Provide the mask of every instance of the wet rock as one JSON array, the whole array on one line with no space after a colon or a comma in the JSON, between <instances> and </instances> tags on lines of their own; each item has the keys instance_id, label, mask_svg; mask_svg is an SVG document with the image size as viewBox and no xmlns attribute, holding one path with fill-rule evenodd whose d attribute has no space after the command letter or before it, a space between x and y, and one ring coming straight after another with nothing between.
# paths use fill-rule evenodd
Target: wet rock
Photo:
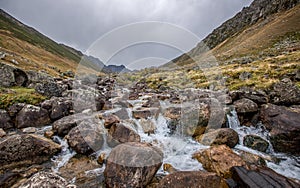
<instances>
[{"instance_id":1,"label":"wet rock","mask_svg":"<svg viewBox=\"0 0 300 188\"><path fill-rule=\"evenodd\" d=\"M150 98L146 100L147 101L143 103L142 106L143 107L154 107L159 108L160 106L159 100L156 98Z\"/></svg>"},{"instance_id":2,"label":"wet rock","mask_svg":"<svg viewBox=\"0 0 300 188\"><path fill-rule=\"evenodd\" d=\"M120 123L120 119L118 118L119 117L112 114L108 114L110 115L104 115L103 117L104 123L104 127L108 129L113 125L119 123Z\"/></svg>"},{"instance_id":3,"label":"wet rock","mask_svg":"<svg viewBox=\"0 0 300 188\"><path fill-rule=\"evenodd\" d=\"M290 79L286 78L275 84L274 84L271 92L270 93L270 97L271 103L277 104L280 105L291 105L300 104L300 90Z\"/></svg>"},{"instance_id":4,"label":"wet rock","mask_svg":"<svg viewBox=\"0 0 300 188\"><path fill-rule=\"evenodd\" d=\"M250 113L257 112L258 110L258 105L254 102L249 99L244 98L239 100L238 100L233 103L238 114L239 113Z\"/></svg>"},{"instance_id":5,"label":"wet rock","mask_svg":"<svg viewBox=\"0 0 300 188\"><path fill-rule=\"evenodd\" d=\"M30 105L25 105L23 109L17 114L16 119L16 126L17 128L34 127L39 127L44 126L50 123L51 121L48 115L48 111L42 108L36 106Z\"/></svg>"},{"instance_id":6,"label":"wet rock","mask_svg":"<svg viewBox=\"0 0 300 188\"><path fill-rule=\"evenodd\" d=\"M249 170L243 167L232 167L231 171L232 173L232 179L237 183L238 187L249 187L253 188L268 187L279 187L292 188L296 188L300 186L300 185L293 181L283 176L278 174L272 170L268 168L264 167L265 168L257 168L253 170Z\"/></svg>"},{"instance_id":7,"label":"wet rock","mask_svg":"<svg viewBox=\"0 0 300 188\"><path fill-rule=\"evenodd\" d=\"M300 113L289 108L281 106L271 104L267 104L262 106L260 116L262 121L265 126L270 132L270 140L273 147L275 151L280 152L291 153L300 155L300 148L298 147L300 144Z\"/></svg>"},{"instance_id":8,"label":"wet rock","mask_svg":"<svg viewBox=\"0 0 300 188\"><path fill-rule=\"evenodd\" d=\"M45 132L44 135L45 137L50 139L54 136L54 132L51 130L49 130Z\"/></svg>"},{"instance_id":9,"label":"wet rock","mask_svg":"<svg viewBox=\"0 0 300 188\"><path fill-rule=\"evenodd\" d=\"M37 130L37 128L33 127L28 127L23 129L22 128L22 132L26 134L33 133L35 133Z\"/></svg>"},{"instance_id":10,"label":"wet rock","mask_svg":"<svg viewBox=\"0 0 300 188\"><path fill-rule=\"evenodd\" d=\"M16 172L7 172L3 174L0 174L0 187L6 188L10 188L11 187L21 178L21 174Z\"/></svg>"},{"instance_id":11,"label":"wet rock","mask_svg":"<svg viewBox=\"0 0 300 188\"><path fill-rule=\"evenodd\" d=\"M83 113L79 113L77 114L76 114L64 117L58 120L53 123L52 128L53 132L58 134L60 136L64 136L69 133L69 132L72 128L77 126L78 125L82 122L86 120L91 118L91 116L87 114Z\"/></svg>"},{"instance_id":12,"label":"wet rock","mask_svg":"<svg viewBox=\"0 0 300 188\"><path fill-rule=\"evenodd\" d=\"M164 163L163 166L163 170L166 172L170 173L170 174L175 172L178 171L180 170L178 170L172 166L172 165L168 163Z\"/></svg>"},{"instance_id":13,"label":"wet rock","mask_svg":"<svg viewBox=\"0 0 300 188\"><path fill-rule=\"evenodd\" d=\"M232 148L239 142L239 137L237 132L232 129L228 128L223 128L215 130L214 130L197 137L196 138L197 141L204 145L220 145L224 144Z\"/></svg>"},{"instance_id":14,"label":"wet rock","mask_svg":"<svg viewBox=\"0 0 300 188\"><path fill-rule=\"evenodd\" d=\"M259 90L257 91L253 91L243 92L241 95L242 98L246 98L251 100L256 103L260 105L262 104L266 104L269 100L268 95L263 91Z\"/></svg>"},{"instance_id":15,"label":"wet rock","mask_svg":"<svg viewBox=\"0 0 300 188\"><path fill-rule=\"evenodd\" d=\"M0 109L0 128L5 129L3 130L7 130L13 128L14 126L8 113L6 110Z\"/></svg>"},{"instance_id":16,"label":"wet rock","mask_svg":"<svg viewBox=\"0 0 300 188\"><path fill-rule=\"evenodd\" d=\"M243 151L239 151L239 153L243 160L245 160L245 162L249 165L264 166L266 166L266 162L264 158L260 157L259 155L253 154L249 152ZM274 162L273 160L272 162Z\"/></svg>"},{"instance_id":17,"label":"wet rock","mask_svg":"<svg viewBox=\"0 0 300 188\"><path fill-rule=\"evenodd\" d=\"M73 178L76 178L74 184L79 187L97 187L98 186L94 186L101 183L98 180L97 175L90 173L86 173L95 169L99 168L100 166L96 161L91 159L90 157L80 155L76 155L73 157L62 167L59 170L60 175L64 178L69 182L73 180ZM91 186L90 186L91 184L92 183L95 185Z\"/></svg>"},{"instance_id":18,"label":"wet rock","mask_svg":"<svg viewBox=\"0 0 300 188\"><path fill-rule=\"evenodd\" d=\"M244 137L243 144L246 146L252 149L259 151L264 152L268 149L269 145L269 143L265 140L258 136L254 135L247 135Z\"/></svg>"},{"instance_id":19,"label":"wet rock","mask_svg":"<svg viewBox=\"0 0 300 188\"><path fill-rule=\"evenodd\" d=\"M163 153L158 149L146 143L141 143L131 142L129 143L121 144L114 148L107 159L106 167L104 172L105 180L107 187L144 187L149 184L158 170L162 164L163 157Z\"/></svg>"},{"instance_id":20,"label":"wet rock","mask_svg":"<svg viewBox=\"0 0 300 188\"><path fill-rule=\"evenodd\" d=\"M66 138L70 147L78 153L88 155L92 153L101 149L104 142L103 133L104 133L100 125L90 121L86 121L82 122L76 127L71 130L65 138Z\"/></svg>"},{"instance_id":21,"label":"wet rock","mask_svg":"<svg viewBox=\"0 0 300 188\"><path fill-rule=\"evenodd\" d=\"M110 128L108 136L108 145L112 147L120 143L131 142L140 142L140 136L132 129L124 125L119 123L120 124L115 124Z\"/></svg>"},{"instance_id":22,"label":"wet rock","mask_svg":"<svg viewBox=\"0 0 300 188\"><path fill-rule=\"evenodd\" d=\"M141 119L140 122L140 124L144 132L144 133L149 134L154 134L154 133L156 129L156 127L154 123L151 119Z\"/></svg>"},{"instance_id":23,"label":"wet rock","mask_svg":"<svg viewBox=\"0 0 300 188\"><path fill-rule=\"evenodd\" d=\"M61 149L59 145L50 140L40 136L32 134L28 134L24 135L16 135L8 137L0 143L0 170L6 169L10 169L15 167L37 164L47 161L55 154Z\"/></svg>"},{"instance_id":24,"label":"wet rock","mask_svg":"<svg viewBox=\"0 0 300 188\"><path fill-rule=\"evenodd\" d=\"M0 129L0 138L4 137L5 135L6 137L6 132L1 128Z\"/></svg>"},{"instance_id":25,"label":"wet rock","mask_svg":"<svg viewBox=\"0 0 300 188\"><path fill-rule=\"evenodd\" d=\"M159 113L159 109L157 108L142 108L140 109L136 109L132 111L132 115L135 119L139 119L144 118L144 119L152 117L157 117L158 113Z\"/></svg>"},{"instance_id":26,"label":"wet rock","mask_svg":"<svg viewBox=\"0 0 300 188\"><path fill-rule=\"evenodd\" d=\"M164 188L174 187L179 188L184 188L188 187L193 188L203 188L207 187L212 188L226 188L228 187L224 179L218 176L214 173L199 171L185 171L183 172L175 172L169 175L168 175L161 180L157 187Z\"/></svg>"},{"instance_id":27,"label":"wet rock","mask_svg":"<svg viewBox=\"0 0 300 188\"><path fill-rule=\"evenodd\" d=\"M27 187L34 188L48 187L65 188L63 187L72 188L76 188L76 186L68 183L65 179L53 173L45 172L40 172L34 175L20 186L19 188L29 188Z\"/></svg>"},{"instance_id":28,"label":"wet rock","mask_svg":"<svg viewBox=\"0 0 300 188\"><path fill-rule=\"evenodd\" d=\"M130 93L128 97L130 101L131 100L137 100L139 97L138 93L132 93L134 92Z\"/></svg>"},{"instance_id":29,"label":"wet rock","mask_svg":"<svg viewBox=\"0 0 300 188\"><path fill-rule=\"evenodd\" d=\"M218 146L214 146L208 149L198 152L196 152L193 156L193 158L197 159L200 163L202 163L204 169L210 172L214 172L221 176L225 178L230 178L231 176L230 168L234 166L247 166L245 161L238 155L231 150L228 146L224 145L220 145Z\"/></svg>"}]
</instances>

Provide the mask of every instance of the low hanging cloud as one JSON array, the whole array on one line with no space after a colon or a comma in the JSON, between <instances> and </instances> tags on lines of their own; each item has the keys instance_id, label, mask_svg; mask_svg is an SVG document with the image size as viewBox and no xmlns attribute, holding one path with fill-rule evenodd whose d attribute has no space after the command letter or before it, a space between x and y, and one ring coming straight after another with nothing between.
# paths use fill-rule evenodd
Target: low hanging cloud
<instances>
[{"instance_id":1,"label":"low hanging cloud","mask_svg":"<svg viewBox=\"0 0 300 188\"><path fill-rule=\"evenodd\" d=\"M233 16L244 7L249 5L254 0L150 0L86 0L82 1L72 0L61 0L57 1L49 0L0 0L0 7L24 23L29 25L58 42L67 44L84 52L100 37L112 30L123 25L137 22L150 21L161 21L177 25L186 29L197 35L201 40L223 22ZM116 58L111 60L110 64L127 64L131 61L137 61L142 58L161 56L157 58L167 59L171 59L183 53L173 49L169 49L164 46L156 45L148 48L139 46L139 48L136 47L130 48L123 54L117 54L122 58Z\"/></svg>"}]
</instances>

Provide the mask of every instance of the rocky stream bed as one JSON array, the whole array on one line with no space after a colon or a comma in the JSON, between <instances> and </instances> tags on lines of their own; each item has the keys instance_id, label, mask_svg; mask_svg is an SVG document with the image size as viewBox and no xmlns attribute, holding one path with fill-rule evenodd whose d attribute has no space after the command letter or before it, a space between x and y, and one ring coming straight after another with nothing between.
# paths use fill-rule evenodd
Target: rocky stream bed
<instances>
[{"instance_id":1,"label":"rocky stream bed","mask_svg":"<svg viewBox=\"0 0 300 188\"><path fill-rule=\"evenodd\" d=\"M300 177L300 91L289 79L285 79L273 87L272 91L216 91L196 89L168 90L153 90L140 83L128 88L118 85L114 79L93 76L79 77L75 79L36 79L32 82L27 76L22 80L18 79L18 84L26 82L26 87L30 87L50 98L37 105L16 103L6 109L0 109L0 187L299 187ZM6 83L15 81L7 78Z\"/></svg>"}]
</instances>

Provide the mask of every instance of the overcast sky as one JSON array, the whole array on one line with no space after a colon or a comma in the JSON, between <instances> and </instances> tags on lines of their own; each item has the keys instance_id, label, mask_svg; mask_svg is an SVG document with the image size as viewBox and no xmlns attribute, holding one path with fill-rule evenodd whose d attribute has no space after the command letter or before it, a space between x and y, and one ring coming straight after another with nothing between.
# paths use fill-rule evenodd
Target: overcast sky
<instances>
[{"instance_id":1,"label":"overcast sky","mask_svg":"<svg viewBox=\"0 0 300 188\"><path fill-rule=\"evenodd\" d=\"M201 39L208 35L212 30L228 19L232 17L244 7L249 5L254 0L0 0L0 7L24 23L36 29L59 43L64 43L80 50L85 53L89 53L88 50L94 42L105 34L118 27L136 22L151 21L158 21L170 23L186 29L198 36ZM124 64L132 68L141 68L146 66L157 65L174 58L183 52L179 50L165 45L151 44L139 44L127 48L121 51L106 63L111 64ZM144 59L148 59L144 63L140 62ZM130 64L136 64L131 67ZM154 63L150 63L152 59Z\"/></svg>"}]
</instances>

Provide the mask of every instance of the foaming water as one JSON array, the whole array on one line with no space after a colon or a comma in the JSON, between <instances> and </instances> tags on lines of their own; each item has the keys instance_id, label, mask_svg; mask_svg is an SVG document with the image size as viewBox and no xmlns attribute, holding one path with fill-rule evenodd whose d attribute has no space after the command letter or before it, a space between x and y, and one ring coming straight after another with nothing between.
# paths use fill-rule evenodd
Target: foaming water
<instances>
[{"instance_id":1,"label":"foaming water","mask_svg":"<svg viewBox=\"0 0 300 188\"><path fill-rule=\"evenodd\" d=\"M227 116L229 127L233 129L238 133L240 142L235 148L236 149L249 152L260 156L264 158L276 158L280 160L280 162L276 164L274 160L266 161L267 162L267 166L272 169L278 173L290 178L292 178L300 180L300 157L291 156L286 154L274 152L273 147L270 141L269 137L269 133L266 129L262 123L258 123L255 127L251 127L241 126L236 112L237 111L233 110ZM266 152L267 153L260 152L249 148L245 146L243 146L243 140L244 136L249 135L251 135L249 134L259 136L269 142L269 147Z\"/></svg>"},{"instance_id":2,"label":"foaming water","mask_svg":"<svg viewBox=\"0 0 300 188\"><path fill-rule=\"evenodd\" d=\"M60 168L64 166L72 157L76 155L76 152L70 149L69 148L67 141L57 136L54 136L53 139L56 142L61 145L61 152L57 155L55 156L51 159L54 163L55 164L53 168L52 166L52 170L55 172L58 172Z\"/></svg>"},{"instance_id":3,"label":"foaming water","mask_svg":"<svg viewBox=\"0 0 300 188\"><path fill-rule=\"evenodd\" d=\"M175 169L183 171L194 170L199 170L203 169L201 164L196 160L192 158L193 153L202 149L208 148L202 145L195 141L191 138L186 137L175 134L170 134L170 129L168 128L167 121L162 115L159 115L157 119L152 119L156 125L156 129L154 134L145 134L138 120L135 120L135 122L138 126L138 132L141 137L141 140L144 142L150 143L159 148L163 151L164 155L163 163L167 163L172 165ZM164 173L162 168L158 171L161 173Z\"/></svg>"}]
</instances>

